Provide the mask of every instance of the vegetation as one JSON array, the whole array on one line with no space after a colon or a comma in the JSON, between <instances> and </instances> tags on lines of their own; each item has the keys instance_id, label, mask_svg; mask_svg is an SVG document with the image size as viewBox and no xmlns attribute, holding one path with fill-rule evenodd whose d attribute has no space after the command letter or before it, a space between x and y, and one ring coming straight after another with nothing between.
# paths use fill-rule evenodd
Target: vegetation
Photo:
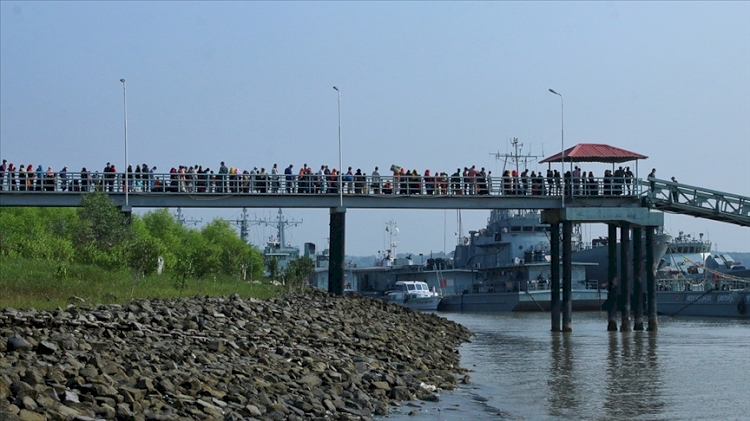
<instances>
[{"instance_id":1,"label":"vegetation","mask_svg":"<svg viewBox=\"0 0 750 421\"><path fill-rule=\"evenodd\" d=\"M129 222L106 194L94 192L85 196L79 208L0 208L0 292L0 308L55 308L82 299L90 303L123 303L134 297L164 298L195 294L218 295L237 293L244 297L264 298L277 295L285 289L266 282L260 282L264 270L261 252L240 239L227 221L216 219L199 230L182 226L165 208L141 216L133 215ZM313 268L312 260L303 258L293 262L284 272L276 268L273 279L281 279L289 289L303 288Z\"/></svg>"}]
</instances>

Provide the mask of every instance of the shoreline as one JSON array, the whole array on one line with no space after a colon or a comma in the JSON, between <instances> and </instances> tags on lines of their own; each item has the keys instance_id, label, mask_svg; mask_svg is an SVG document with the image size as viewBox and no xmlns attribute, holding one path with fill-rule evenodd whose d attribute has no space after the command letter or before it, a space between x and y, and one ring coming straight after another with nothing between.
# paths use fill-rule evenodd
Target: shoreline
<instances>
[{"instance_id":1,"label":"shoreline","mask_svg":"<svg viewBox=\"0 0 750 421\"><path fill-rule=\"evenodd\" d=\"M271 300L242 299L235 295L227 297L196 297L167 300L135 300L128 305L71 306L53 311L4 309L0 314L0 410L20 419L71 419L82 416L96 419L173 420L184 419L365 420L388 415L393 408L411 400L439 401L438 391L454 389L460 381L468 381L467 370L461 368L458 347L472 336L467 328L434 314L420 313L375 299L354 295L340 297L310 289L305 292Z\"/></svg>"}]
</instances>

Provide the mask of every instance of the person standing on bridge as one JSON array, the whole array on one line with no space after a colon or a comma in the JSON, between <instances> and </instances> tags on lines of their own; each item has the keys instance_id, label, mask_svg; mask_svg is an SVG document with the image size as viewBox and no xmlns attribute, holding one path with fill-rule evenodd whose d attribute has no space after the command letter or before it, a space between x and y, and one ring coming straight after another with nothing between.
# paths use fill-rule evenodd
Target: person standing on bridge
<instances>
[{"instance_id":1,"label":"person standing on bridge","mask_svg":"<svg viewBox=\"0 0 750 421\"><path fill-rule=\"evenodd\" d=\"M5 188L5 182L8 178L6 174L7 170L7 160L3 159L1 164L0 167L0 191L4 190Z\"/></svg>"},{"instance_id":2,"label":"person standing on bridge","mask_svg":"<svg viewBox=\"0 0 750 421\"><path fill-rule=\"evenodd\" d=\"M649 181L650 191L652 195L655 191L655 187L656 181L655 183L656 174L656 170L654 167L647 177L648 181Z\"/></svg>"},{"instance_id":3,"label":"person standing on bridge","mask_svg":"<svg viewBox=\"0 0 750 421\"><path fill-rule=\"evenodd\" d=\"M381 180L380 175L378 169L377 165L371 175L371 185L374 194L380 194L381 192Z\"/></svg>"},{"instance_id":4,"label":"person standing on bridge","mask_svg":"<svg viewBox=\"0 0 750 421\"><path fill-rule=\"evenodd\" d=\"M635 191L634 178L634 174L631 170L630 167L626 167L624 174L625 183L627 190L627 194L630 195L634 193Z\"/></svg>"},{"instance_id":5,"label":"person standing on bridge","mask_svg":"<svg viewBox=\"0 0 750 421\"><path fill-rule=\"evenodd\" d=\"M279 191L279 175L278 167L276 163L274 163L272 168L271 171L271 192L274 193L278 193Z\"/></svg>"},{"instance_id":6,"label":"person standing on bridge","mask_svg":"<svg viewBox=\"0 0 750 421\"><path fill-rule=\"evenodd\" d=\"M222 194L225 190L227 186L226 180L228 172L229 172L227 167L226 166L224 161L220 161L220 167L218 172L219 180L219 184L217 188L218 192Z\"/></svg>"},{"instance_id":7,"label":"person standing on bridge","mask_svg":"<svg viewBox=\"0 0 750 421\"><path fill-rule=\"evenodd\" d=\"M670 189L673 203L678 203L679 201L679 190L677 185L676 185L678 182L674 176L672 178L671 176L671 181L676 184L671 186L670 185Z\"/></svg>"}]
</instances>

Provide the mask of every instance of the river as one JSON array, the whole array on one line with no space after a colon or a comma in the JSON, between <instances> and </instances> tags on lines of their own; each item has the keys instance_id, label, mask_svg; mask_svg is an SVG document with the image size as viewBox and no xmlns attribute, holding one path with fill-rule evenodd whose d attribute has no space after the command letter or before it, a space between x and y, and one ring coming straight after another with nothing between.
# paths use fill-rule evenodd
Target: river
<instances>
[{"instance_id":1,"label":"river","mask_svg":"<svg viewBox=\"0 0 750 421\"><path fill-rule=\"evenodd\" d=\"M445 317L469 328L476 335L460 348L462 366L471 370L471 384L454 391L441 392L441 402L412 402L393 409L390 420L430 421L477 420L623 420L673 420L677 421L708 420L750 420L750 320L679 318L659 317L659 332L606 332L606 313L573 313L573 333L551 333L549 313L512 313L478 314L440 313Z\"/></svg>"}]
</instances>

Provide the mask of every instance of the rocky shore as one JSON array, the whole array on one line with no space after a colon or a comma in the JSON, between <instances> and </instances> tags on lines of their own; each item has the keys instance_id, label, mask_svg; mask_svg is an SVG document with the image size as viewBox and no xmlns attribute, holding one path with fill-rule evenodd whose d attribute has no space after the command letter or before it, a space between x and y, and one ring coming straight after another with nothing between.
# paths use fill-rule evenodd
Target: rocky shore
<instances>
[{"instance_id":1,"label":"rocky shore","mask_svg":"<svg viewBox=\"0 0 750 421\"><path fill-rule=\"evenodd\" d=\"M458 346L472 335L466 328L433 314L423 314L367 297L354 296L338 297L314 289L302 293L268 301L227 297L195 297L172 300L139 300L127 305L73 306L51 312L7 309L0 311L0 420L187 420L367 420L376 415L387 415L393 406L409 400L438 400L438 392L469 380L459 365Z\"/></svg>"}]
</instances>

